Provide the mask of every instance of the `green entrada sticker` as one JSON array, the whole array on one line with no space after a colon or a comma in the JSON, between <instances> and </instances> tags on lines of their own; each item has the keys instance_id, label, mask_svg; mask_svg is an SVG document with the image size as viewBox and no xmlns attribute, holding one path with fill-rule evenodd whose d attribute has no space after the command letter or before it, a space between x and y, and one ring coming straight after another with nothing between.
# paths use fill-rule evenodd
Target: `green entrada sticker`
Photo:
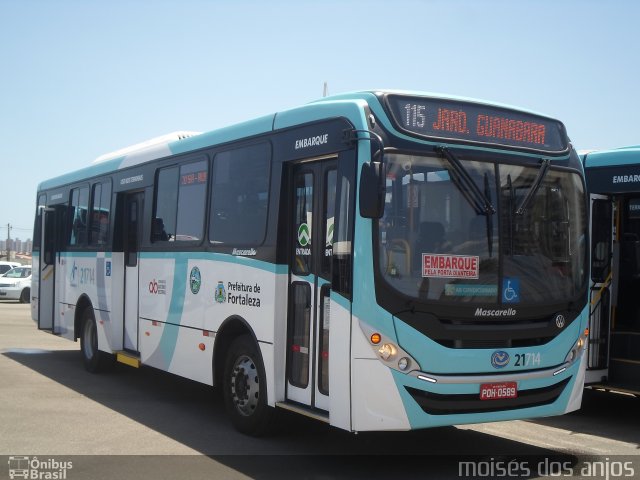
<instances>
[{"instance_id":1,"label":"green entrada sticker","mask_svg":"<svg viewBox=\"0 0 640 480\"><path fill-rule=\"evenodd\" d=\"M302 223L298 229L298 241L301 246L305 247L311 243L311 239L310 228L307 223Z\"/></svg>"},{"instance_id":2,"label":"green entrada sticker","mask_svg":"<svg viewBox=\"0 0 640 480\"><path fill-rule=\"evenodd\" d=\"M329 247L333 245L334 238L334 227L333 218L331 218L328 222L327 232L326 239L326 246Z\"/></svg>"}]
</instances>

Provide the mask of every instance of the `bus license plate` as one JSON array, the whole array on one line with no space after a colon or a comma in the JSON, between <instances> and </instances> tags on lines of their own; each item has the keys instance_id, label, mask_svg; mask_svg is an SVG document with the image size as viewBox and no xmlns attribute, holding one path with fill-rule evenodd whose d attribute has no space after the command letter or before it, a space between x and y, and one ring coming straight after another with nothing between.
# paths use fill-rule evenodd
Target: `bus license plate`
<instances>
[{"instance_id":1,"label":"bus license plate","mask_svg":"<svg viewBox=\"0 0 640 480\"><path fill-rule=\"evenodd\" d=\"M517 382L504 382L500 383L491 383L481 384L480 389L480 400L494 400L512 398L517 398Z\"/></svg>"}]
</instances>

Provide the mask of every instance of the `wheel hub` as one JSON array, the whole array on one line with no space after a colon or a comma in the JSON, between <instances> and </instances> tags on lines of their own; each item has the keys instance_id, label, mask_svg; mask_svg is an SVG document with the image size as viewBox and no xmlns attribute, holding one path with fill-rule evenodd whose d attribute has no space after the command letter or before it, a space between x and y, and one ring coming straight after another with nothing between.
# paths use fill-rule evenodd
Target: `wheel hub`
<instances>
[{"instance_id":1,"label":"wheel hub","mask_svg":"<svg viewBox=\"0 0 640 480\"><path fill-rule=\"evenodd\" d=\"M240 413L246 416L252 415L257 407L259 398L259 379L256 366L252 359L246 355L242 355L235 362L231 377L231 390L233 402Z\"/></svg>"}]
</instances>

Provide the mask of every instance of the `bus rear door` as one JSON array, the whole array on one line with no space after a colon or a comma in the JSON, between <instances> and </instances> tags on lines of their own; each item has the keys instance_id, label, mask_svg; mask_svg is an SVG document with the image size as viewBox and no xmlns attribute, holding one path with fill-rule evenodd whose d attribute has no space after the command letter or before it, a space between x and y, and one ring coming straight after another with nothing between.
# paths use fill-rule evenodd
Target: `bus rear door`
<instances>
[{"instance_id":1,"label":"bus rear door","mask_svg":"<svg viewBox=\"0 0 640 480\"><path fill-rule=\"evenodd\" d=\"M144 202L144 192L135 192L125 194L124 205L124 227L123 231L124 267L124 329L123 346L125 350L136 353L140 350L138 345L139 305L139 248L142 235L142 221Z\"/></svg>"},{"instance_id":2,"label":"bus rear door","mask_svg":"<svg viewBox=\"0 0 640 480\"><path fill-rule=\"evenodd\" d=\"M41 216L41 253L39 257L38 290L38 328L55 333L60 333L55 330L56 306L56 272L60 259L60 233L63 229L64 206L56 206L54 207L42 207L43 212Z\"/></svg>"}]
</instances>

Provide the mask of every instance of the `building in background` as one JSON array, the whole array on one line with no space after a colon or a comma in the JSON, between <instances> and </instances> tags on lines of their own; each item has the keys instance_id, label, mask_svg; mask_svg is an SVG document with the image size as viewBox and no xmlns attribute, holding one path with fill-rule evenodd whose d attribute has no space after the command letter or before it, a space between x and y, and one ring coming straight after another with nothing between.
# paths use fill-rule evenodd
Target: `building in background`
<instances>
[{"instance_id":1,"label":"building in background","mask_svg":"<svg viewBox=\"0 0 640 480\"><path fill-rule=\"evenodd\" d=\"M33 245L33 241L30 239L24 240L24 241L18 238L13 239L4 239L0 240L0 259L6 259L7 251L7 246L12 260L16 258L16 255L20 255L22 257L30 257L32 252Z\"/></svg>"}]
</instances>

